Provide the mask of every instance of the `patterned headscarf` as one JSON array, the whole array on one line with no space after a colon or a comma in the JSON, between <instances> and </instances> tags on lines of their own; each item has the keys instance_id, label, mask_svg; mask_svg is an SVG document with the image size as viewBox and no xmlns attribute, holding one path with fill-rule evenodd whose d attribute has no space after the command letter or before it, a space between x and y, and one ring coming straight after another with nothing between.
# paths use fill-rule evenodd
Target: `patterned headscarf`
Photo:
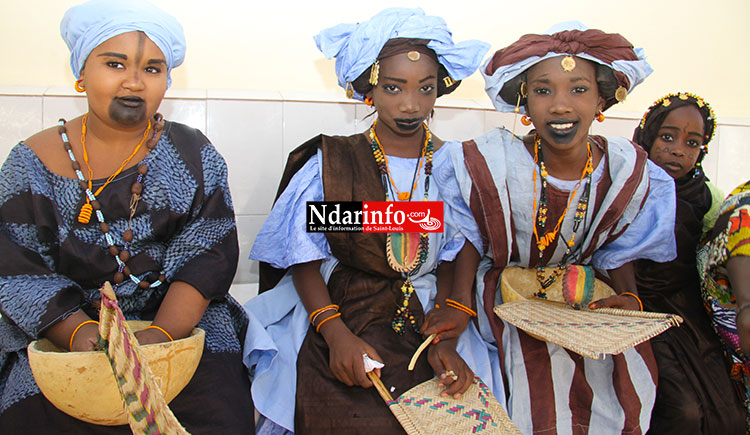
<instances>
[{"instance_id":1,"label":"patterned headscarf","mask_svg":"<svg viewBox=\"0 0 750 435\"><path fill-rule=\"evenodd\" d=\"M376 60L380 58L381 51L390 40L398 38L426 40L420 43L433 51L437 57L437 61L442 66L453 81L458 81L471 75L478 67L489 48L488 44L480 41L472 40L455 44L452 39L452 35L443 19L435 16L427 16L421 9L391 8L383 11L367 21L355 24L344 23L324 30L314 37L317 47L328 59L336 57L336 72L339 85L347 90L351 97L360 100L364 100L364 95L352 86L353 82L370 68Z\"/></svg>"},{"instance_id":2,"label":"patterned headscarf","mask_svg":"<svg viewBox=\"0 0 750 435\"><path fill-rule=\"evenodd\" d=\"M162 52L166 61L169 87L171 83L170 71L183 62L186 48L185 39L182 27L175 18L145 0L93 0L70 8L65 14L60 25L61 35L71 52L70 64L74 75L78 78L91 51L101 44L114 36L133 31L142 31Z\"/></svg>"},{"instance_id":3,"label":"patterned headscarf","mask_svg":"<svg viewBox=\"0 0 750 435\"><path fill-rule=\"evenodd\" d=\"M555 26L546 34L527 34L511 45L498 51L486 61L481 70L486 82L485 89L497 110L503 112L513 112L518 100L523 73L532 66L548 58L569 55L588 60L611 69L617 82L616 90L607 91L602 96L605 100L604 110L623 100L628 93L645 79L653 70L646 61L642 48L634 48L625 38L618 34L611 34L595 29L589 29L579 22L565 22ZM525 97L520 104L525 105ZM521 107L521 112L525 113L525 109Z\"/></svg>"}]
</instances>

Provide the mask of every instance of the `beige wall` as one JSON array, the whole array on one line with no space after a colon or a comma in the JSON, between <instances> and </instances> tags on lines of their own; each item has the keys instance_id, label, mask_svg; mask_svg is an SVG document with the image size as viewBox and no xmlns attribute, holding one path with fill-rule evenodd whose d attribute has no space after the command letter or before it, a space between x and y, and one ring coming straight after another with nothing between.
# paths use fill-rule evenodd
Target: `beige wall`
<instances>
[{"instance_id":1,"label":"beige wall","mask_svg":"<svg viewBox=\"0 0 750 435\"><path fill-rule=\"evenodd\" d=\"M644 47L655 72L618 110L641 113L654 99L669 91L692 90L711 102L720 118L750 118L750 90L745 79L750 76L750 26L745 26L750 14L750 0L635 0L628 2L619 0L579 1L551 0L500 1L482 0L453 0L364 2L324 0L295 1L283 0L153 0L176 16L184 26L188 41L187 61L174 74L174 88L255 90L279 92L338 92L333 71L333 62L325 60L315 47L311 36L323 28L344 21L363 20L390 5L422 6L428 13L444 16L458 40L473 38L489 41L495 50L515 40L523 33L542 32L558 21L579 19L589 26L622 33L635 44ZM69 69L67 49L59 35L59 22L66 8L79 2L68 0L0 0L0 85L29 86L72 86L73 77ZM477 100L485 99L482 78L475 74L452 97Z\"/></svg>"}]
</instances>

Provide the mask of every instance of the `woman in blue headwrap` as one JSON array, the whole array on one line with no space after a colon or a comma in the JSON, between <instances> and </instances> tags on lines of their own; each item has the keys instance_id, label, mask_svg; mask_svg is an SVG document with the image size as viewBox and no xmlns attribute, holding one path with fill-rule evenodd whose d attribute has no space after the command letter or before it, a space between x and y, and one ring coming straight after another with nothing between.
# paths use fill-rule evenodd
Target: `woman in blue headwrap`
<instances>
[{"instance_id":1,"label":"woman in blue headwrap","mask_svg":"<svg viewBox=\"0 0 750 435\"><path fill-rule=\"evenodd\" d=\"M5 162L0 177L0 249L4 256L0 266L0 433L130 433L128 426L106 427L81 422L56 409L42 396L30 370L26 349L30 341L44 336L66 351L91 351L97 342L98 290L105 281L113 282L121 309L127 318L151 321L151 326L135 334L142 345L185 338L196 325L205 330L205 347L199 367L189 384L169 405L178 419L191 433L249 433L254 425L248 378L239 351L248 320L240 306L227 293L237 267L238 243L225 163L208 139L195 129L163 120L157 111L170 81L170 70L183 62L185 45L182 28L174 18L145 1L95 0L69 9L61 24L61 33L70 49L76 90L87 93L88 113L43 131L16 145Z\"/></svg>"},{"instance_id":2,"label":"woman in blue headwrap","mask_svg":"<svg viewBox=\"0 0 750 435\"><path fill-rule=\"evenodd\" d=\"M469 215L468 209L453 210L446 206L444 233L430 233L417 240L422 261L410 268L401 268L397 254L410 237L371 233L307 233L305 204L309 201L441 201L441 176L449 149L459 144L434 137L426 125L438 96L454 91L460 80L475 72L488 46L474 40L455 45L442 18L427 16L419 9L395 9L386 10L361 24L342 24L323 31L314 39L326 57L335 57L339 83L350 97L365 101L378 115L368 131L348 137L318 136L290 153L275 205L256 240L250 257L281 270L290 269L290 274L261 272L261 290L273 288L248 302L251 329L245 343L245 363L255 369L253 392L259 412L264 416L259 432L294 431L301 433L393 433L402 429L368 379L366 364L371 363L394 397L439 373L446 388L443 394L459 394L467 389L474 376L456 352L456 340L445 340L430 348L428 359L420 358L414 371L407 371L408 362L423 339L419 331L425 313L434 305L437 279L451 279L451 271L436 278L437 263L452 261L466 241L455 231L456 222Z\"/></svg>"}]
</instances>

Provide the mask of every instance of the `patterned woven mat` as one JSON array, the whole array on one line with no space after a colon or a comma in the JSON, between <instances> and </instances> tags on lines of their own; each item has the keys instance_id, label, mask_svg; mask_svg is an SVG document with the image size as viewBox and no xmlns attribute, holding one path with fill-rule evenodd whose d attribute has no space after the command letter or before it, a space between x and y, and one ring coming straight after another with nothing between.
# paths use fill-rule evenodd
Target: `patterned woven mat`
<instances>
[{"instance_id":1,"label":"patterned woven mat","mask_svg":"<svg viewBox=\"0 0 750 435\"><path fill-rule=\"evenodd\" d=\"M475 377L473 383L460 399L449 397L441 397L440 394L444 387L439 387L437 377L429 380L411 389L398 398L389 401L386 399L389 408L409 435L454 434L521 434L502 407L481 379Z\"/></svg>"},{"instance_id":2,"label":"patterned woven mat","mask_svg":"<svg viewBox=\"0 0 750 435\"><path fill-rule=\"evenodd\" d=\"M683 321L682 317L672 314L634 311L608 308L593 310L583 309L579 311L559 303L532 300L510 302L497 306L493 309L498 317L537 338L547 342L554 343L588 358L596 359L603 358L607 354L618 354L659 334L673 326L679 326Z\"/></svg>"}]
</instances>

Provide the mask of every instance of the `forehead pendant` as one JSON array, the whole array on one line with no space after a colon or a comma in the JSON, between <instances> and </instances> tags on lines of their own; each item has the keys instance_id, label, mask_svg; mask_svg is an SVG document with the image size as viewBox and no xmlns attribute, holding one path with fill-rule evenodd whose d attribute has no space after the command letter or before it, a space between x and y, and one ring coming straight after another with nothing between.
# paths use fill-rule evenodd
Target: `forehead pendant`
<instances>
[{"instance_id":1,"label":"forehead pendant","mask_svg":"<svg viewBox=\"0 0 750 435\"><path fill-rule=\"evenodd\" d=\"M417 51L409 51L407 55L408 59L413 62L415 62L419 60L421 56L419 52Z\"/></svg>"},{"instance_id":2,"label":"forehead pendant","mask_svg":"<svg viewBox=\"0 0 750 435\"><path fill-rule=\"evenodd\" d=\"M576 62L574 58L573 57L568 55L564 57L561 61L561 66L564 71L569 72L574 70L576 66Z\"/></svg>"}]
</instances>

